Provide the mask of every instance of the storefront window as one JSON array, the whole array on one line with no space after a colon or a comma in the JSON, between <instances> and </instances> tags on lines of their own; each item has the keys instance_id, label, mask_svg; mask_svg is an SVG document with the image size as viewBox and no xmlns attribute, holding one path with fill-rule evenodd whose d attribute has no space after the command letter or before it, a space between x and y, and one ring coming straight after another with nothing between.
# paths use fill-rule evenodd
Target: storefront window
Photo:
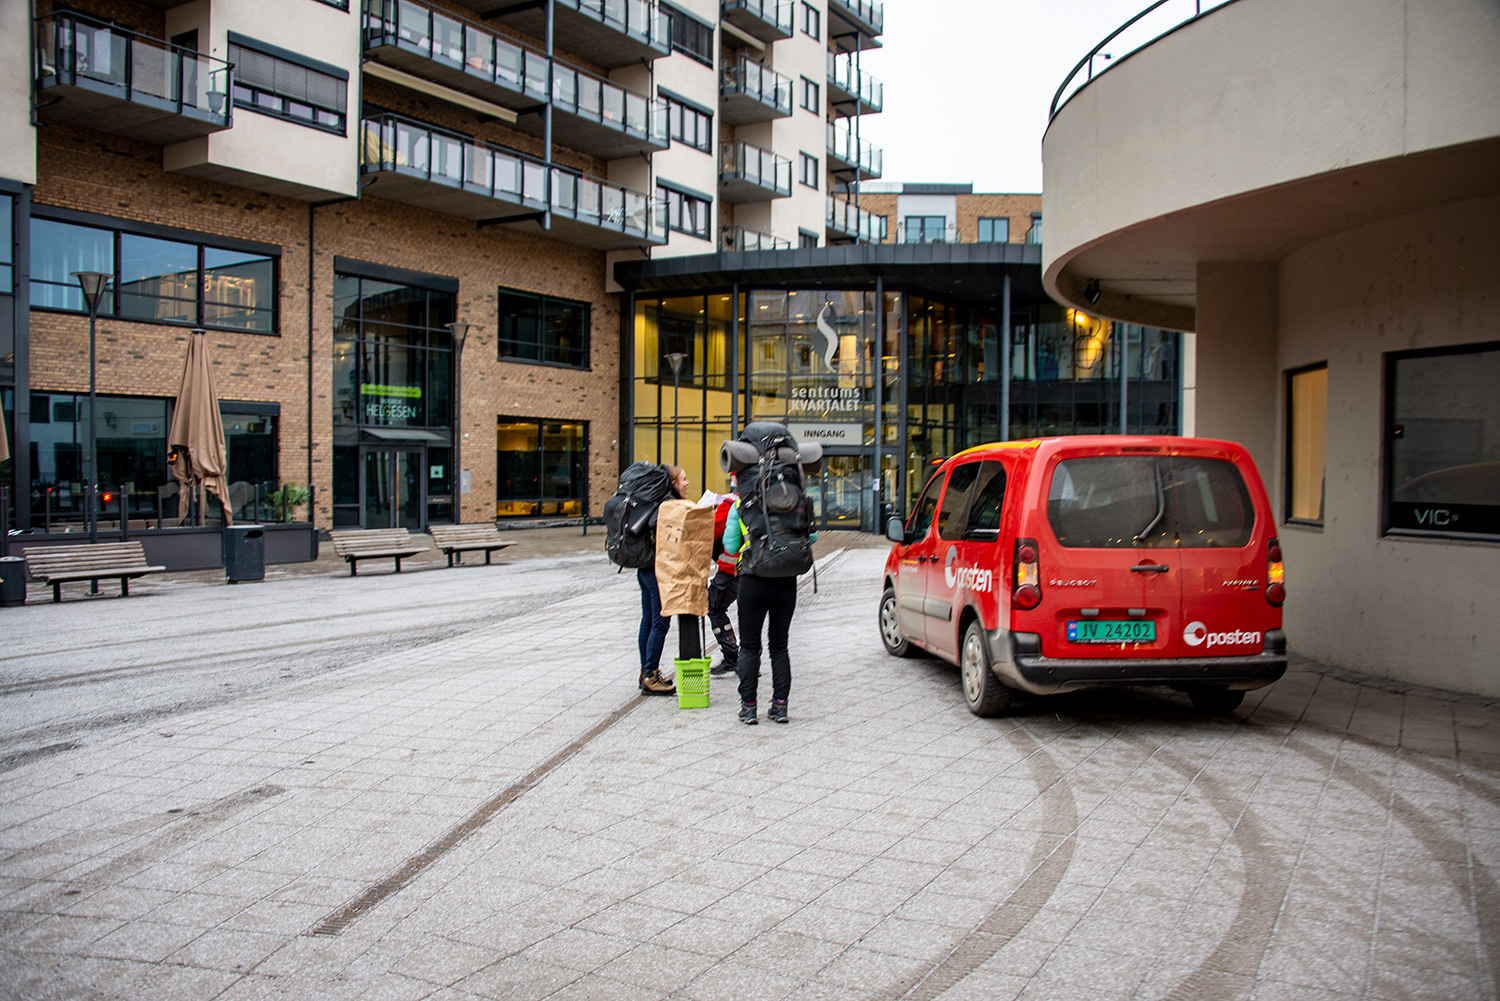
<instances>
[{"instance_id":1,"label":"storefront window","mask_svg":"<svg viewBox=\"0 0 1500 1001\"><path fill-rule=\"evenodd\" d=\"M1500 538L1500 392L1500 341L1437 351L1404 353L1387 357L1387 529L1393 532Z\"/></svg>"},{"instance_id":2,"label":"storefront window","mask_svg":"<svg viewBox=\"0 0 1500 1001\"><path fill-rule=\"evenodd\" d=\"M1327 425L1327 365L1323 364L1289 374L1287 401L1288 408L1287 489L1285 515L1288 520L1322 523L1324 516L1324 498Z\"/></svg>"},{"instance_id":3,"label":"storefront window","mask_svg":"<svg viewBox=\"0 0 1500 1001\"><path fill-rule=\"evenodd\" d=\"M587 508L587 422L560 422L502 416L497 418L497 475L496 518L582 515Z\"/></svg>"},{"instance_id":4,"label":"storefront window","mask_svg":"<svg viewBox=\"0 0 1500 1001\"><path fill-rule=\"evenodd\" d=\"M338 276L335 299L342 312L337 318L333 352L334 424L414 428L451 426L452 337L444 325L452 319L454 306L452 293L351 276Z\"/></svg>"}]
</instances>

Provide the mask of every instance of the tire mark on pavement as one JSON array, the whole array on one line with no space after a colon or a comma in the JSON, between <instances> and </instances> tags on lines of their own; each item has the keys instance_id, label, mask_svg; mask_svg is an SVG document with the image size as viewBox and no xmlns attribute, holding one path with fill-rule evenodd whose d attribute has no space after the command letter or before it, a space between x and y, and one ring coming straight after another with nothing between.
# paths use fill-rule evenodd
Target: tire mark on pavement
<instances>
[{"instance_id":1,"label":"tire mark on pavement","mask_svg":"<svg viewBox=\"0 0 1500 1001\"><path fill-rule=\"evenodd\" d=\"M57 743L12 753L0 758L0 773L6 772L43 758L74 749L80 746L77 742L70 741Z\"/></svg>"},{"instance_id":2,"label":"tire mark on pavement","mask_svg":"<svg viewBox=\"0 0 1500 1001\"><path fill-rule=\"evenodd\" d=\"M940 961L919 974L871 996L880 1001L930 1001L947 991L983 965L1027 926L1056 891L1070 864L1076 847L1076 830L1079 822L1076 799L1065 781L1065 773L1043 746L1014 723L1003 735L1019 750L1032 773L1043 808L1043 826L1050 832L1039 836L1027 862L1028 876Z\"/></svg>"},{"instance_id":3,"label":"tire mark on pavement","mask_svg":"<svg viewBox=\"0 0 1500 1001\"><path fill-rule=\"evenodd\" d=\"M523 794L646 701L647 695L637 695L620 706L602 720L537 766L520 779L492 797L362 893L329 915L306 935L337 936L361 916L401 890L446 853L483 827L502 810L514 802Z\"/></svg>"}]
</instances>

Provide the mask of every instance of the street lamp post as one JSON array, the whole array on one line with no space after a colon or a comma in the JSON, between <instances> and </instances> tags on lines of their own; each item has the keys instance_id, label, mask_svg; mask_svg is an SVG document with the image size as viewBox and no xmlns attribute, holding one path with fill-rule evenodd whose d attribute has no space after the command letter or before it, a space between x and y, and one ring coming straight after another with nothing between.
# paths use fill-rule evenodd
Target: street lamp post
<instances>
[{"instance_id":1,"label":"street lamp post","mask_svg":"<svg viewBox=\"0 0 1500 1001\"><path fill-rule=\"evenodd\" d=\"M673 448L673 465L680 465L678 457L679 427L679 405L680 371L683 362L687 356L681 352L674 352L664 355L672 368L674 379L674 425Z\"/></svg>"},{"instance_id":2,"label":"street lamp post","mask_svg":"<svg viewBox=\"0 0 1500 1001\"><path fill-rule=\"evenodd\" d=\"M78 282L88 307L90 321L89 332L89 403L88 468L85 492L86 519L88 525L90 545L98 542L98 489L96 411L96 330L99 302L112 275L96 272L77 272L72 274Z\"/></svg>"},{"instance_id":3,"label":"street lamp post","mask_svg":"<svg viewBox=\"0 0 1500 1001\"><path fill-rule=\"evenodd\" d=\"M468 322L457 320L446 324L453 340L455 355L455 382L453 398L453 423L454 427L452 457L454 476L452 483L452 515L454 524L461 524L461 496L463 468L461 464L461 360L464 343L471 326Z\"/></svg>"}]
</instances>

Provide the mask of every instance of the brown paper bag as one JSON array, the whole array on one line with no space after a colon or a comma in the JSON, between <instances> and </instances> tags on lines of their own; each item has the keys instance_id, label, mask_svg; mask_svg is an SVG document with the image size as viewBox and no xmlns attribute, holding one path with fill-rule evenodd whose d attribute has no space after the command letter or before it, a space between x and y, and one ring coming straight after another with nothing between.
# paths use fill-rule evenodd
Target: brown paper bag
<instances>
[{"instance_id":1,"label":"brown paper bag","mask_svg":"<svg viewBox=\"0 0 1500 1001\"><path fill-rule=\"evenodd\" d=\"M670 499L660 504L656 533L655 571L660 592L663 616L682 615L704 616L708 611L707 582L713 571L712 555L714 512L712 507L700 507L686 500Z\"/></svg>"}]
</instances>

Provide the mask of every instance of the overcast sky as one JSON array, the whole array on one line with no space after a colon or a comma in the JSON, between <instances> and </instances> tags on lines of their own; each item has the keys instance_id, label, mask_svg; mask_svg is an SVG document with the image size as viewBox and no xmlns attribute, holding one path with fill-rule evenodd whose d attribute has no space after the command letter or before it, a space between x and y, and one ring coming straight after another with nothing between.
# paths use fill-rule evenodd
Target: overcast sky
<instances>
[{"instance_id":1,"label":"overcast sky","mask_svg":"<svg viewBox=\"0 0 1500 1001\"><path fill-rule=\"evenodd\" d=\"M1109 33L1150 4L1148 0L884 0L884 49L863 52L861 66L884 83L884 111L862 121L861 134L884 149L883 181L973 183L975 192L1041 192L1041 141L1052 96L1071 68Z\"/></svg>"}]
</instances>

